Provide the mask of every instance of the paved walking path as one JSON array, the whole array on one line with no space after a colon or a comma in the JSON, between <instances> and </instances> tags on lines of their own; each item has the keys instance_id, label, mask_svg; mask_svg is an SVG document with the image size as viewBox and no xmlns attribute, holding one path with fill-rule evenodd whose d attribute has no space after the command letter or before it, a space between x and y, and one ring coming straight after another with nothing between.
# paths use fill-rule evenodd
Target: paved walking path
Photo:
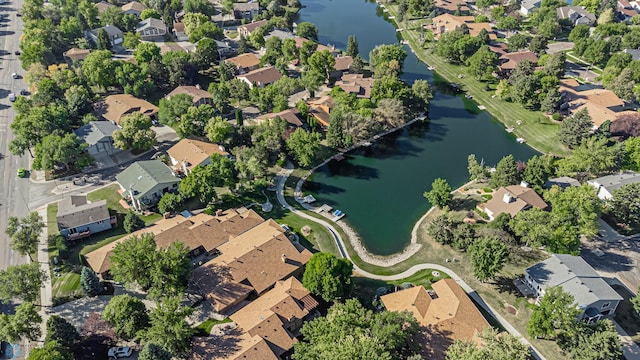
<instances>
[{"instance_id":1,"label":"paved walking path","mask_svg":"<svg viewBox=\"0 0 640 360\"><path fill-rule=\"evenodd\" d=\"M620 340L622 345L622 349L624 354L624 357L628 360L640 360L640 346L638 346L626 332L616 321L612 319L613 322L619 335Z\"/></svg>"},{"instance_id":2,"label":"paved walking path","mask_svg":"<svg viewBox=\"0 0 640 360\"><path fill-rule=\"evenodd\" d=\"M439 264L424 263L415 265L408 269L400 273L393 275L379 275L368 272L360 268L354 263L354 271L366 277L385 281L398 280L406 278L421 270L428 269L437 270L446 273L453 279L467 292L470 297L489 313L496 318L507 331L520 339L520 341L529 346L535 358L541 360L547 360L527 340L507 321L488 304L482 298L479 294L475 291L452 270ZM288 163L286 168L281 170L276 176L276 195L278 200L282 207L301 217L317 223L323 226L332 234L340 252L344 258L350 259L343 240L339 233L333 225L324 220L316 218L296 209L287 202L284 196L284 186L287 179L293 170L292 164Z\"/></svg>"},{"instance_id":3,"label":"paved walking path","mask_svg":"<svg viewBox=\"0 0 640 360\"><path fill-rule=\"evenodd\" d=\"M37 209L38 214L40 215L45 226L40 235L40 241L38 245L37 258L40 268L46 275L46 277L43 283L40 294L40 301L41 305L40 310L40 314L43 320L41 328L42 330L42 335L40 341L44 342L44 338L46 334L46 322L49 317L49 311L52 305L52 284L49 266L48 249L48 234L46 225L47 223L47 206L45 206Z\"/></svg>"}]
</instances>

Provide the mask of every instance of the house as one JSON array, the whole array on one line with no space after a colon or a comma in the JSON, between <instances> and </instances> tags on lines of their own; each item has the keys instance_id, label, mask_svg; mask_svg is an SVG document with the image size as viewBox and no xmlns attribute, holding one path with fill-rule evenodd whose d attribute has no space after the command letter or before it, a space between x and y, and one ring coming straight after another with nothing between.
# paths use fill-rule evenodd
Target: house
<instances>
[{"instance_id":1,"label":"house","mask_svg":"<svg viewBox=\"0 0 640 360\"><path fill-rule=\"evenodd\" d=\"M176 41L187 41L189 40L189 36L185 33L185 30L184 23L180 22L175 22L173 25L173 34Z\"/></svg>"},{"instance_id":2,"label":"house","mask_svg":"<svg viewBox=\"0 0 640 360\"><path fill-rule=\"evenodd\" d=\"M266 41L270 38L275 37L277 37L282 40L291 39L295 39L295 37L294 33L287 29L274 29L264 36L265 41Z\"/></svg>"},{"instance_id":3,"label":"house","mask_svg":"<svg viewBox=\"0 0 640 360\"><path fill-rule=\"evenodd\" d=\"M561 79L559 89L562 99L561 109L566 109L570 113L574 113L584 108L587 110L595 127L599 127L603 123L608 120L612 122L624 115L637 113L634 111L624 111L625 103L615 93L610 90L581 85L574 79Z\"/></svg>"},{"instance_id":4,"label":"house","mask_svg":"<svg viewBox=\"0 0 640 360\"><path fill-rule=\"evenodd\" d=\"M121 188L123 197L127 198L133 208L139 211L149 208L157 204L162 196L166 193L176 191L179 183L180 179L176 177L173 171L160 160L136 161L115 177Z\"/></svg>"},{"instance_id":5,"label":"house","mask_svg":"<svg viewBox=\"0 0 640 360\"><path fill-rule=\"evenodd\" d=\"M625 185L640 182L640 174L633 171L625 171L620 173L606 176L587 181L588 184L594 187L598 190L598 197L603 200L607 200L611 199L614 191Z\"/></svg>"},{"instance_id":6,"label":"house","mask_svg":"<svg viewBox=\"0 0 640 360\"><path fill-rule=\"evenodd\" d=\"M251 336L247 334L237 335L234 333L230 334L226 334L226 339L231 340L228 342L221 342L218 337L213 336L199 337L192 338L191 343L191 350L188 358L191 360L244 360L248 359L263 360L281 360L281 358L275 355L266 340L259 336ZM228 348L239 349L236 353Z\"/></svg>"},{"instance_id":7,"label":"house","mask_svg":"<svg viewBox=\"0 0 640 360\"><path fill-rule=\"evenodd\" d=\"M116 130L120 130L120 127L109 121L92 121L87 124L79 128L74 133L88 145L87 151L91 156L100 155L111 155L122 150L113 147L113 134Z\"/></svg>"},{"instance_id":8,"label":"house","mask_svg":"<svg viewBox=\"0 0 640 360\"><path fill-rule=\"evenodd\" d=\"M196 290L210 302L215 310L220 313L227 313L250 296L261 296L274 287L278 281L301 275L311 255L309 251L288 239L283 228L273 220L269 219L237 236L231 236L228 241L216 248L220 255L192 271L190 281L192 288Z\"/></svg>"},{"instance_id":9,"label":"house","mask_svg":"<svg viewBox=\"0 0 640 360\"><path fill-rule=\"evenodd\" d=\"M110 25L106 25L106 26L92 30L86 31L85 35L87 36L88 40L92 42L97 45L98 43L98 35L100 30L104 30L108 36L110 41L111 46L115 46L121 44L123 41L123 34L121 30L114 26Z\"/></svg>"},{"instance_id":10,"label":"house","mask_svg":"<svg viewBox=\"0 0 640 360\"><path fill-rule=\"evenodd\" d=\"M356 97L361 98L371 98L371 90L374 82L374 78L370 77L365 77L361 74L344 74L341 79L335 82L335 86L339 87L346 92L356 94Z\"/></svg>"},{"instance_id":11,"label":"house","mask_svg":"<svg viewBox=\"0 0 640 360\"><path fill-rule=\"evenodd\" d=\"M549 189L554 186L557 186L564 190L570 187L580 187L581 185L579 181L573 178L564 176L563 177L551 178L546 181L543 186L545 189Z\"/></svg>"},{"instance_id":12,"label":"house","mask_svg":"<svg viewBox=\"0 0 640 360\"><path fill-rule=\"evenodd\" d=\"M85 259L91 268L104 279L109 278L111 265L110 258L116 245L131 237L146 234L153 234L158 248L165 248L177 241L182 242L190 251L189 256L193 258L202 254L213 255L217 253L217 247L228 241L230 237L238 235L264 222L263 218L252 210L242 208L219 211L213 216L202 213L189 217L178 215L162 219L151 225L126 236L114 242L97 249L85 255Z\"/></svg>"},{"instance_id":13,"label":"house","mask_svg":"<svg viewBox=\"0 0 640 360\"><path fill-rule=\"evenodd\" d=\"M244 53L232 58L225 59L225 61L230 63L234 65L238 71L239 74L243 74L252 70L258 69L260 62L259 58L255 54L251 53Z\"/></svg>"},{"instance_id":14,"label":"house","mask_svg":"<svg viewBox=\"0 0 640 360\"><path fill-rule=\"evenodd\" d=\"M260 27L268 24L268 20L259 20L261 21L252 22L238 27L238 32L240 36L247 38L257 29Z\"/></svg>"},{"instance_id":15,"label":"house","mask_svg":"<svg viewBox=\"0 0 640 360\"><path fill-rule=\"evenodd\" d=\"M163 55L171 51L187 52L187 50L176 43L168 43L164 42L160 47L160 51L161 55Z\"/></svg>"},{"instance_id":16,"label":"house","mask_svg":"<svg viewBox=\"0 0 640 360\"><path fill-rule=\"evenodd\" d=\"M139 22L136 28L136 33L140 35L141 40L148 41L161 41L165 39L167 33L167 29L166 25L162 20L153 18L148 18L140 22Z\"/></svg>"},{"instance_id":17,"label":"house","mask_svg":"<svg viewBox=\"0 0 640 360\"><path fill-rule=\"evenodd\" d=\"M521 4L520 13L525 16L529 16L534 10L540 7L542 0L525 0L521 2Z\"/></svg>"},{"instance_id":18,"label":"house","mask_svg":"<svg viewBox=\"0 0 640 360\"><path fill-rule=\"evenodd\" d=\"M110 215L106 200L101 200L93 202L88 202L86 196L82 195L72 195L65 198L58 203L58 208L56 218L57 223L60 234L68 240L75 240L83 238L95 233L109 230L118 223L115 216Z\"/></svg>"},{"instance_id":19,"label":"house","mask_svg":"<svg viewBox=\"0 0 640 360\"><path fill-rule=\"evenodd\" d=\"M353 62L353 58L350 56L339 56L335 58L334 70L330 72L329 77L335 79L340 79L344 73L348 73L351 66Z\"/></svg>"},{"instance_id":20,"label":"house","mask_svg":"<svg viewBox=\"0 0 640 360\"><path fill-rule=\"evenodd\" d=\"M155 118L158 112L158 108L145 100L139 99L129 94L118 94L114 95L110 95L94 105L96 115L105 119L119 124L122 117L132 113L139 112L152 118Z\"/></svg>"},{"instance_id":21,"label":"house","mask_svg":"<svg viewBox=\"0 0 640 360\"><path fill-rule=\"evenodd\" d=\"M211 105L212 103L211 95L207 91L203 90L198 86L178 86L171 92L164 97L168 99L176 95L182 94L186 94L192 97L194 106L199 106L205 104Z\"/></svg>"},{"instance_id":22,"label":"house","mask_svg":"<svg viewBox=\"0 0 640 360\"><path fill-rule=\"evenodd\" d=\"M298 332L304 321L312 315L314 310L319 306L318 302L302 284L301 282L292 276L285 280L277 281L274 288L261 296L230 316L237 325L239 330L252 337L259 336L267 342L271 351L279 358L285 358L292 353L293 346L297 341L294 334ZM241 352L247 349L240 349Z\"/></svg>"},{"instance_id":23,"label":"house","mask_svg":"<svg viewBox=\"0 0 640 360\"><path fill-rule=\"evenodd\" d=\"M308 101L307 104L309 107L309 114L314 117L323 128L328 128L330 121L330 114L331 110L335 107L335 103L333 98L329 95L326 95L318 99Z\"/></svg>"},{"instance_id":24,"label":"house","mask_svg":"<svg viewBox=\"0 0 640 360\"><path fill-rule=\"evenodd\" d=\"M479 336L489 324L462 288L458 285L454 279L443 279L433 283L432 290L427 290L422 286L417 286L381 296L381 300L387 310L400 312L405 311L412 313L420 326L420 330L415 339L422 350L424 359L444 360L447 348L456 340L469 341L480 344Z\"/></svg>"},{"instance_id":25,"label":"house","mask_svg":"<svg viewBox=\"0 0 640 360\"><path fill-rule=\"evenodd\" d=\"M631 18L638 14L637 8L632 5L628 0L618 0L616 10L618 17L620 21L630 22Z\"/></svg>"},{"instance_id":26,"label":"house","mask_svg":"<svg viewBox=\"0 0 640 360\"><path fill-rule=\"evenodd\" d=\"M143 10L147 9L147 6L137 1L133 1L126 4L121 6L121 7L123 14L130 14L135 16L139 18Z\"/></svg>"},{"instance_id":27,"label":"house","mask_svg":"<svg viewBox=\"0 0 640 360\"><path fill-rule=\"evenodd\" d=\"M595 15L589 12L582 6L564 6L556 9L557 19L569 21L573 26L581 24L591 26L595 23L596 19Z\"/></svg>"},{"instance_id":28,"label":"house","mask_svg":"<svg viewBox=\"0 0 640 360\"><path fill-rule=\"evenodd\" d=\"M258 2L233 3L233 11L235 19L240 20L245 19L243 20L252 21L254 16L260 13L260 6Z\"/></svg>"},{"instance_id":29,"label":"house","mask_svg":"<svg viewBox=\"0 0 640 360\"><path fill-rule=\"evenodd\" d=\"M470 10L465 0L435 0L434 5L436 12L441 14L443 13L454 14L456 13L465 15L469 14Z\"/></svg>"},{"instance_id":30,"label":"house","mask_svg":"<svg viewBox=\"0 0 640 360\"><path fill-rule=\"evenodd\" d=\"M503 55L508 53L508 46L506 43L500 42L491 42L488 46L489 50L495 53L500 57Z\"/></svg>"},{"instance_id":31,"label":"house","mask_svg":"<svg viewBox=\"0 0 640 360\"><path fill-rule=\"evenodd\" d=\"M490 23L475 23L475 17L471 16L457 16L446 13L442 15L434 17L432 20L432 24L428 26L433 32L436 38L439 38L442 34L456 30L464 25L469 29L469 35L473 37L477 37L483 28L488 33L491 40L498 39L492 28Z\"/></svg>"},{"instance_id":32,"label":"house","mask_svg":"<svg viewBox=\"0 0 640 360\"><path fill-rule=\"evenodd\" d=\"M280 79L282 75L276 68L271 66L260 68L235 77L243 81L248 84L251 89L254 86L263 87L272 83Z\"/></svg>"},{"instance_id":33,"label":"house","mask_svg":"<svg viewBox=\"0 0 640 360\"><path fill-rule=\"evenodd\" d=\"M215 40L217 47L217 49L218 55L220 59L226 58L226 57L236 53L236 51L231 47L227 41L225 41Z\"/></svg>"},{"instance_id":34,"label":"house","mask_svg":"<svg viewBox=\"0 0 640 360\"><path fill-rule=\"evenodd\" d=\"M256 118L256 123L259 124L259 123L279 117L287 122L289 126L296 127L300 127L304 125L298 116L299 112L297 109L293 108L289 109L276 113L270 113L262 115Z\"/></svg>"},{"instance_id":35,"label":"house","mask_svg":"<svg viewBox=\"0 0 640 360\"><path fill-rule=\"evenodd\" d=\"M632 58L632 60L640 60L640 50L638 49L624 49L623 52L626 53L631 54Z\"/></svg>"},{"instance_id":36,"label":"house","mask_svg":"<svg viewBox=\"0 0 640 360\"><path fill-rule=\"evenodd\" d=\"M527 60L531 62L535 67L538 62L538 58L536 54L530 51L520 51L518 52L514 52L506 53L500 56L498 62L498 76L501 78L505 78L509 77L510 73L515 69L520 62Z\"/></svg>"},{"instance_id":37,"label":"house","mask_svg":"<svg viewBox=\"0 0 640 360\"><path fill-rule=\"evenodd\" d=\"M95 5L98 11L98 15L99 14L103 12L109 8L114 7L115 7L114 5L109 3L105 1L101 1L96 3L95 4Z\"/></svg>"},{"instance_id":38,"label":"house","mask_svg":"<svg viewBox=\"0 0 640 360\"><path fill-rule=\"evenodd\" d=\"M182 139L167 151L173 166L176 171L181 172L185 175L187 175L198 165L204 166L205 165L211 164L211 156L214 154L218 154L227 158L230 154L220 145L192 139Z\"/></svg>"},{"instance_id":39,"label":"house","mask_svg":"<svg viewBox=\"0 0 640 360\"><path fill-rule=\"evenodd\" d=\"M84 60L89 53L90 55L91 49L86 49L72 48L67 51L63 53L63 56L67 62L80 61Z\"/></svg>"},{"instance_id":40,"label":"house","mask_svg":"<svg viewBox=\"0 0 640 360\"><path fill-rule=\"evenodd\" d=\"M613 316L619 303L623 298L605 282L603 278L581 257L563 254L554 254L550 258L527 269L525 277L527 286L533 290L537 299L537 304L545 294L546 289L557 286L561 287L563 291L571 294L574 298L577 306L581 311L579 318L585 320L587 324L591 324L605 317Z\"/></svg>"},{"instance_id":41,"label":"house","mask_svg":"<svg viewBox=\"0 0 640 360\"><path fill-rule=\"evenodd\" d=\"M490 220L495 219L500 213L507 213L514 217L521 211L534 207L541 209L546 209L547 205L543 199L532 189L521 185L512 185L505 187L500 187L493 195L492 199L486 202L484 209Z\"/></svg>"}]
</instances>

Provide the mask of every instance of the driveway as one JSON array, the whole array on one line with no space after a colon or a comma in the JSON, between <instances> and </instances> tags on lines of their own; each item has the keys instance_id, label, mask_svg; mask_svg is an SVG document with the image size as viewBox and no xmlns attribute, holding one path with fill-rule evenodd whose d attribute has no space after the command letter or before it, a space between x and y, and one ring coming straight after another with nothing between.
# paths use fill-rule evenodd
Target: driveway
<instances>
[{"instance_id":1,"label":"driveway","mask_svg":"<svg viewBox=\"0 0 640 360\"><path fill-rule=\"evenodd\" d=\"M568 42L555 42L547 45L547 50L545 51L549 54L553 54L561 51L565 51L570 50L574 47L574 42L570 42L566 41Z\"/></svg>"},{"instance_id":2,"label":"driveway","mask_svg":"<svg viewBox=\"0 0 640 360\"><path fill-rule=\"evenodd\" d=\"M631 290L635 292L640 285L640 244L634 240L626 239L615 241L607 241L596 239L589 241L583 241L581 255L594 269L608 277L617 277ZM601 250L605 255L599 256L593 251L597 249Z\"/></svg>"},{"instance_id":3,"label":"driveway","mask_svg":"<svg viewBox=\"0 0 640 360\"><path fill-rule=\"evenodd\" d=\"M601 83L600 81L596 81L597 74L583 66L567 60L565 70L565 76L572 77L579 77L585 80L594 84L600 85Z\"/></svg>"}]
</instances>

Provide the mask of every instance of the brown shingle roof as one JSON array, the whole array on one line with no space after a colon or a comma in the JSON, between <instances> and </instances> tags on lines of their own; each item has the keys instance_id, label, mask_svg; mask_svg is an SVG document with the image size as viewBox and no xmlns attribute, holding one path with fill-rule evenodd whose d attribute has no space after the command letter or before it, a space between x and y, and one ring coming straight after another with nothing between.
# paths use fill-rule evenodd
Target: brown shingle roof
<instances>
[{"instance_id":1,"label":"brown shingle roof","mask_svg":"<svg viewBox=\"0 0 640 360\"><path fill-rule=\"evenodd\" d=\"M265 340L258 336L252 336L246 333L241 333L238 331L231 331L222 336L195 337L192 341L189 359L194 360L282 360L274 354Z\"/></svg>"},{"instance_id":2,"label":"brown shingle roof","mask_svg":"<svg viewBox=\"0 0 640 360\"><path fill-rule=\"evenodd\" d=\"M430 295L424 287L418 286L380 297L388 311L402 311L406 310L412 313L421 326L422 334L416 338L421 342L426 358L433 359L444 359L447 347L455 340L474 341L479 343L478 334L489 325L485 319L461 287L452 279L444 279L432 284L434 295Z\"/></svg>"},{"instance_id":3,"label":"brown shingle roof","mask_svg":"<svg viewBox=\"0 0 640 360\"><path fill-rule=\"evenodd\" d=\"M154 234L157 247L164 248L176 241L181 241L192 250L201 246L208 252L212 251L222 244L228 241L231 236L237 236L265 221L253 210L241 212L231 209L217 215L212 216L202 213L186 219L180 215L167 219L162 219L154 224L133 233L125 237L91 252L85 256L87 262L96 273L103 273L109 270L111 265L109 259L116 245L134 235L139 236L145 233L150 233Z\"/></svg>"},{"instance_id":4,"label":"brown shingle roof","mask_svg":"<svg viewBox=\"0 0 640 360\"><path fill-rule=\"evenodd\" d=\"M143 4L137 1L133 1L121 6L121 8L123 12L130 10L136 11L137 12L141 12L148 8Z\"/></svg>"},{"instance_id":5,"label":"brown shingle roof","mask_svg":"<svg viewBox=\"0 0 640 360\"><path fill-rule=\"evenodd\" d=\"M176 95L181 94L187 94L193 98L193 103L197 103L202 99L211 99L211 95L206 91L195 86L179 86L175 88L175 89L165 96L168 99Z\"/></svg>"},{"instance_id":6,"label":"brown shingle roof","mask_svg":"<svg viewBox=\"0 0 640 360\"><path fill-rule=\"evenodd\" d=\"M547 205L544 201L533 189L524 187L519 185L510 185L512 186L502 187L497 190L493 196L494 197L485 204L485 208L491 212L494 218L503 213L509 213L512 217L521 211L530 207L537 207L541 209L546 209Z\"/></svg>"},{"instance_id":7,"label":"brown shingle roof","mask_svg":"<svg viewBox=\"0 0 640 360\"><path fill-rule=\"evenodd\" d=\"M360 98L371 98L371 90L374 82L374 78L370 77L366 78L361 74L344 74L340 80L335 82L335 85L340 87L346 92L356 94Z\"/></svg>"},{"instance_id":8,"label":"brown shingle roof","mask_svg":"<svg viewBox=\"0 0 640 360\"><path fill-rule=\"evenodd\" d=\"M161 46L160 47L160 51L161 55L163 55L171 51L175 51L186 52L184 48L179 45L175 43L165 43Z\"/></svg>"},{"instance_id":9,"label":"brown shingle roof","mask_svg":"<svg viewBox=\"0 0 640 360\"><path fill-rule=\"evenodd\" d=\"M188 170L192 170L196 166L201 164L211 156L214 154L218 154L224 156L230 155L220 145L193 139L182 139L167 151L168 155L180 163L176 166L181 166L182 162L186 162Z\"/></svg>"},{"instance_id":10,"label":"brown shingle roof","mask_svg":"<svg viewBox=\"0 0 640 360\"><path fill-rule=\"evenodd\" d=\"M64 56L72 60L82 60L92 51L89 49L72 48L62 54Z\"/></svg>"},{"instance_id":11,"label":"brown shingle roof","mask_svg":"<svg viewBox=\"0 0 640 360\"><path fill-rule=\"evenodd\" d=\"M500 67L503 70L511 70L516 68L517 64L525 60L531 61L534 65L538 63L538 58L536 54L530 51L523 51L519 52L507 53L498 58L501 62Z\"/></svg>"},{"instance_id":12,"label":"brown shingle roof","mask_svg":"<svg viewBox=\"0 0 640 360\"><path fill-rule=\"evenodd\" d=\"M274 118L279 117L286 121L290 124L294 126L302 126L303 124L297 115L300 112L296 109L289 109L276 113L271 113L262 115L257 118L257 120L270 120Z\"/></svg>"},{"instance_id":13,"label":"brown shingle roof","mask_svg":"<svg viewBox=\"0 0 640 360\"><path fill-rule=\"evenodd\" d=\"M246 79L247 82L251 84L267 85L272 83L280 79L283 75L274 67L271 66L267 67L256 69L244 74L236 76L241 79Z\"/></svg>"},{"instance_id":14,"label":"brown shingle roof","mask_svg":"<svg viewBox=\"0 0 640 360\"><path fill-rule=\"evenodd\" d=\"M129 94L108 95L105 99L95 104L96 112L105 119L119 124L122 117L135 112L139 112L151 117L158 113L158 108L152 104L144 100L135 97Z\"/></svg>"},{"instance_id":15,"label":"brown shingle roof","mask_svg":"<svg viewBox=\"0 0 640 360\"><path fill-rule=\"evenodd\" d=\"M238 68L242 67L243 68L249 68L254 67L259 65L260 61L256 55L252 53L246 53L230 58L223 60L229 62L233 64Z\"/></svg>"},{"instance_id":16,"label":"brown shingle roof","mask_svg":"<svg viewBox=\"0 0 640 360\"><path fill-rule=\"evenodd\" d=\"M569 103L571 111L575 112L585 106L594 124L598 126L605 122L606 120L615 121L617 117L625 114L627 112L616 112L610 108L622 107L625 103L613 92L606 89L596 89L580 90L580 84L574 79L561 79L559 90L563 97L564 102Z\"/></svg>"},{"instance_id":17,"label":"brown shingle roof","mask_svg":"<svg viewBox=\"0 0 640 360\"><path fill-rule=\"evenodd\" d=\"M310 100L306 103L309 105L309 113L317 119L319 123L323 126L329 126L330 120L330 112L335 105L334 99L330 95L326 95L318 99Z\"/></svg>"},{"instance_id":18,"label":"brown shingle roof","mask_svg":"<svg viewBox=\"0 0 640 360\"><path fill-rule=\"evenodd\" d=\"M348 71L353 62L353 58L350 56L340 56L335 58L335 62L334 69L340 71Z\"/></svg>"},{"instance_id":19,"label":"brown shingle roof","mask_svg":"<svg viewBox=\"0 0 640 360\"><path fill-rule=\"evenodd\" d=\"M258 21L247 24L240 26L240 29L244 29L248 34L250 34L258 28L262 26L267 24L269 22L266 20L261 20L259 21Z\"/></svg>"},{"instance_id":20,"label":"brown shingle roof","mask_svg":"<svg viewBox=\"0 0 640 360\"><path fill-rule=\"evenodd\" d=\"M98 13L102 13L103 12L107 9L111 7L115 7L115 6L109 3L104 1L101 1L95 4L95 5L98 11Z\"/></svg>"}]
</instances>

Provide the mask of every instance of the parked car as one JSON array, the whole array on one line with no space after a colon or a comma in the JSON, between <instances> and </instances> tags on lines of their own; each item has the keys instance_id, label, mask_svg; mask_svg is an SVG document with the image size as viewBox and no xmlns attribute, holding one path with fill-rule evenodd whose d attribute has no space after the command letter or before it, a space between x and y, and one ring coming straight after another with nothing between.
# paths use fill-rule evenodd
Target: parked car
<instances>
[{"instance_id":1,"label":"parked car","mask_svg":"<svg viewBox=\"0 0 640 360\"><path fill-rule=\"evenodd\" d=\"M13 53L16 55L21 55L21 52L18 50L17 50Z\"/></svg>"},{"instance_id":2,"label":"parked car","mask_svg":"<svg viewBox=\"0 0 640 360\"><path fill-rule=\"evenodd\" d=\"M21 178L25 177L26 173L26 170L23 168L19 168L17 171L17 176Z\"/></svg>"},{"instance_id":3,"label":"parked car","mask_svg":"<svg viewBox=\"0 0 640 360\"><path fill-rule=\"evenodd\" d=\"M16 95L14 93L10 93L8 97L11 102L14 102L16 99Z\"/></svg>"},{"instance_id":4,"label":"parked car","mask_svg":"<svg viewBox=\"0 0 640 360\"><path fill-rule=\"evenodd\" d=\"M27 90L23 89L21 89L19 93L21 96L25 96L29 95L29 92Z\"/></svg>"},{"instance_id":5,"label":"parked car","mask_svg":"<svg viewBox=\"0 0 640 360\"><path fill-rule=\"evenodd\" d=\"M12 78L14 79L18 79L19 77L17 73L12 73Z\"/></svg>"},{"instance_id":6,"label":"parked car","mask_svg":"<svg viewBox=\"0 0 640 360\"><path fill-rule=\"evenodd\" d=\"M128 347L113 347L108 350L108 357L111 358L122 358L131 356L132 352L132 349Z\"/></svg>"}]
</instances>

